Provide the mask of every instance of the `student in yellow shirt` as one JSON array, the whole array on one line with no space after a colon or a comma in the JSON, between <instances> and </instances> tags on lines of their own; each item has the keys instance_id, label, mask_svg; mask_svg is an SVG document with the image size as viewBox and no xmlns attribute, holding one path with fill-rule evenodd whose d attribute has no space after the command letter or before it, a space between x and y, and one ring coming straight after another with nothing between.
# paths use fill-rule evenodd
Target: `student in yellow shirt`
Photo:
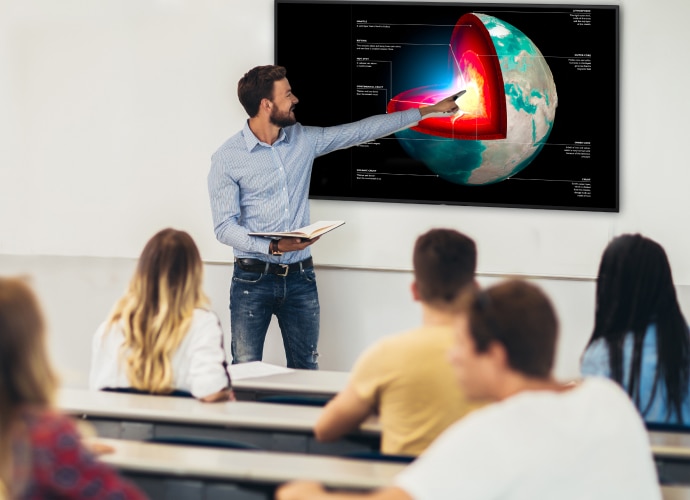
<instances>
[{"instance_id":1,"label":"student in yellow shirt","mask_svg":"<svg viewBox=\"0 0 690 500\"><path fill-rule=\"evenodd\" d=\"M366 350L355 364L347 387L327 404L315 428L315 436L322 441L333 441L355 429L370 415L379 414L382 429L381 453L415 456L422 452L444 429L476 407L469 404L454 380L452 370L447 358L453 342L452 322L455 317L451 307L464 288L475 285L476 245L472 239L454 230L446 229L433 229L417 238L413 255L414 281L411 286L412 295L422 308L422 325L414 329L384 338Z\"/></svg>"},{"instance_id":2,"label":"student in yellow shirt","mask_svg":"<svg viewBox=\"0 0 690 500\"><path fill-rule=\"evenodd\" d=\"M412 463L395 476L388 487L366 492L327 491L318 483L311 481L295 481L282 486L276 491L276 500L444 500L448 499L495 500L555 499L562 500L661 500L662 496L648 436L643 421L628 395L614 382L602 377L585 378L579 384L562 384L552 376L558 333L558 319L551 301L541 289L523 280L507 280L482 291L470 289L459 301L454 345L448 359L454 368L455 379L469 398L493 402L454 423Z\"/></svg>"}]
</instances>

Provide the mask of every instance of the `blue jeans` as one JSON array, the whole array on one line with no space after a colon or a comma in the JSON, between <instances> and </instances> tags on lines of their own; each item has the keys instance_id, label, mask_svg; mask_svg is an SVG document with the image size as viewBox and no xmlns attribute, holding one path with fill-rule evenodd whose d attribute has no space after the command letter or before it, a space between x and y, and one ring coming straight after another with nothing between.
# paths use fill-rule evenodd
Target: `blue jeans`
<instances>
[{"instance_id":1,"label":"blue jeans","mask_svg":"<svg viewBox=\"0 0 690 500\"><path fill-rule=\"evenodd\" d=\"M235 262L230 292L231 342L232 363L237 363L261 360L267 330L273 314L277 317L281 332L288 368L318 369L317 350L320 320L320 309L315 274L313 267L289 273L286 277L242 270Z\"/></svg>"}]
</instances>

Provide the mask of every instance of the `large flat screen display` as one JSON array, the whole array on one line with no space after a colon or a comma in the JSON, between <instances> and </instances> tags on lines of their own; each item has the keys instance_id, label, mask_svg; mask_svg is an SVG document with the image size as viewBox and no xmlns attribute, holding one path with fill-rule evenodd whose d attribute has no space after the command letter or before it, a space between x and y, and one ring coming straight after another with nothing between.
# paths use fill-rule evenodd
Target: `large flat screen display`
<instances>
[{"instance_id":1,"label":"large flat screen display","mask_svg":"<svg viewBox=\"0 0 690 500\"><path fill-rule=\"evenodd\" d=\"M434 116L386 137L317 158L313 165L310 198L325 199L598 211L619 211L619 6L612 5L522 4L275 0L275 63L286 67L288 80L299 101L294 114L303 125L330 126L432 103L463 90L457 101L459 111L451 116Z\"/></svg>"}]
</instances>

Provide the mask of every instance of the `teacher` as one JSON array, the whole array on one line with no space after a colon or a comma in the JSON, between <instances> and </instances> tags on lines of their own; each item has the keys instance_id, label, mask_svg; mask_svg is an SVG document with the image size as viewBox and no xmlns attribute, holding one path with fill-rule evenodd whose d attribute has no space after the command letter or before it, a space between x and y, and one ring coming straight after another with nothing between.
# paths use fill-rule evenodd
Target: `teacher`
<instances>
[{"instance_id":1,"label":"teacher","mask_svg":"<svg viewBox=\"0 0 690 500\"><path fill-rule=\"evenodd\" d=\"M414 124L431 112L453 113L459 109L451 97L433 105L369 117L353 123L330 127L303 126L296 121L294 110L299 101L292 91L283 66L266 65L252 68L238 82L238 98L249 117L241 130L227 140L212 156L208 185L215 235L220 242L233 248L235 260L230 292L231 338L232 363L261 360L266 333L273 314L277 317L286 354L287 366L292 368L317 369L320 310L315 274L309 246L318 239L283 238L276 240L250 236L249 232L290 231L310 224L308 193L313 160L332 151L349 147L379 138Z\"/></svg>"}]
</instances>

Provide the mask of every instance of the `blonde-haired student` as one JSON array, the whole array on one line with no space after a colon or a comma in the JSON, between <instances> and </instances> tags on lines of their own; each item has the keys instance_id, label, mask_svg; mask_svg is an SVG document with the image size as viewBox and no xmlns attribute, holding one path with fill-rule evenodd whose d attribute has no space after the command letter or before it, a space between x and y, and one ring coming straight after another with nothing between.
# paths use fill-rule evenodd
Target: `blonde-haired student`
<instances>
[{"instance_id":1,"label":"blonde-haired student","mask_svg":"<svg viewBox=\"0 0 690 500\"><path fill-rule=\"evenodd\" d=\"M105 464L98 461L83 444L73 420L52 408L58 381L48 357L45 341L44 322L37 299L27 282L17 278L0 278L0 499L37 499L52 498L71 499L94 498L144 499L144 495Z\"/></svg>"},{"instance_id":2,"label":"blonde-haired student","mask_svg":"<svg viewBox=\"0 0 690 500\"><path fill-rule=\"evenodd\" d=\"M227 401L233 399L223 343L223 333L217 316L208 309L208 300L202 289L203 267L198 248L188 233L167 227L155 234L145 245L128 289L115 305L107 320L99 327L93 339L90 384L91 389L108 389L129 388L153 394L167 394L177 391L187 392L205 402Z\"/></svg>"}]
</instances>

